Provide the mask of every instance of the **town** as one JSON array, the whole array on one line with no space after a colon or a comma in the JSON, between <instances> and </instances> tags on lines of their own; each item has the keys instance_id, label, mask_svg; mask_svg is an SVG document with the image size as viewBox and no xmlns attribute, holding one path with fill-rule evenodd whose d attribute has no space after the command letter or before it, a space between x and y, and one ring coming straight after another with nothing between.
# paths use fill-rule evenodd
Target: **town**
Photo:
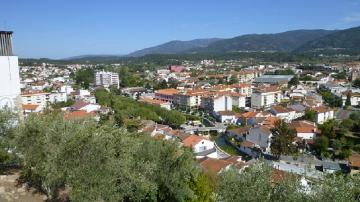
<instances>
[{"instance_id":1,"label":"town","mask_svg":"<svg viewBox=\"0 0 360 202\"><path fill-rule=\"evenodd\" d=\"M22 2L16 0L1 2L0 23L0 202L68 202L72 201L87 202L139 202L239 202L356 202L360 201L360 3L355 1L223 1L115 1L31 1Z\"/></svg>"},{"instance_id":2,"label":"town","mask_svg":"<svg viewBox=\"0 0 360 202\"><path fill-rule=\"evenodd\" d=\"M32 113L41 113L48 109L61 109L66 119L92 117L98 121L117 114L126 116L122 122L130 130L144 133L154 138L178 142L183 146L192 148L200 165L203 169L218 173L232 165L240 164L239 170L259 159L265 158L272 167L282 172L291 172L318 179L325 173L343 172L358 176L360 164L360 153L358 128L360 123L360 63L306 64L287 63L248 65L241 61L227 61L203 60L199 62L181 61L181 65L171 65L159 66L153 71L131 71L123 64L95 65L78 64L60 65L45 63L28 66L20 66L22 111L25 117ZM117 109L110 101L110 94L119 98L124 103L132 103L126 111ZM278 139L284 124L289 132L287 140ZM158 107L153 109L150 105Z\"/></svg>"}]
</instances>

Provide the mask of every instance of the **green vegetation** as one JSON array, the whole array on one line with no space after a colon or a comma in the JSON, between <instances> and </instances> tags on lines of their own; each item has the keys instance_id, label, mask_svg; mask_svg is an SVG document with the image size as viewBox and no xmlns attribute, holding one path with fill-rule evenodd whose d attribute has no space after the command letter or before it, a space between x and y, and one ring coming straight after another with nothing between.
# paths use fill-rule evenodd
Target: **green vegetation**
<instances>
[{"instance_id":1,"label":"green vegetation","mask_svg":"<svg viewBox=\"0 0 360 202\"><path fill-rule=\"evenodd\" d=\"M75 81L77 85L81 86L83 88L88 89L91 83L94 83L94 69L88 68L84 69L77 70L74 76Z\"/></svg>"},{"instance_id":2,"label":"green vegetation","mask_svg":"<svg viewBox=\"0 0 360 202\"><path fill-rule=\"evenodd\" d=\"M50 113L39 115L31 115L16 128L12 123L14 116L7 112L0 111L0 126L2 143L6 143L16 154L20 154L18 161L22 166L21 181L26 183L47 195L51 201L56 201L61 193L66 193L71 201L203 201L209 202L216 201L333 201L357 201L360 190L360 181L349 176L337 175L327 177L323 180L314 182L311 188L317 194L307 194L304 187L300 186L300 178L294 175L287 174L279 179L273 177L274 170L261 161L252 165L240 172L233 169L225 170L218 175L202 171L197 165L191 151L185 148L181 148L174 142L153 139L146 135L127 132L124 128L120 128L111 120L100 124L92 119L76 120L65 120L62 113ZM2 151L8 150L3 147Z\"/></svg>"},{"instance_id":3,"label":"green vegetation","mask_svg":"<svg viewBox=\"0 0 360 202\"><path fill-rule=\"evenodd\" d=\"M289 86L295 86L299 84L299 78L296 74L289 82L289 84L288 82Z\"/></svg>"},{"instance_id":4,"label":"green vegetation","mask_svg":"<svg viewBox=\"0 0 360 202\"><path fill-rule=\"evenodd\" d=\"M341 176L343 175L327 177L322 181L316 182L310 189L316 192L313 194L309 194L306 187L302 187L298 176L288 174L282 178L273 178L273 173L274 171L263 162L252 165L242 173L232 169L226 172L221 173L218 181L217 196L216 201L230 202L237 201L255 201L270 202L291 201L298 202L302 201L306 202L325 201L357 201L360 188L359 180L357 179Z\"/></svg>"},{"instance_id":5,"label":"green vegetation","mask_svg":"<svg viewBox=\"0 0 360 202\"><path fill-rule=\"evenodd\" d=\"M351 132L357 130L358 124L360 124L360 119L356 119L357 113L355 113L350 116L354 119L345 119L340 122L334 120L330 120L319 126L321 132L321 136L317 137L315 140L315 151L320 155L325 157L329 157L341 159L346 159L351 154L351 150L357 148L358 142L353 142L352 140L357 137L352 135L357 133ZM330 147L332 150L327 149Z\"/></svg>"},{"instance_id":6,"label":"green vegetation","mask_svg":"<svg viewBox=\"0 0 360 202\"><path fill-rule=\"evenodd\" d=\"M270 144L271 153L277 158L278 158L282 155L288 155L296 153L296 148L294 144L293 145L293 141L296 136L296 132L294 128L289 127L289 126L284 120L280 120L275 123L275 127L272 130L273 137L271 139L271 146Z\"/></svg>"},{"instance_id":7,"label":"green vegetation","mask_svg":"<svg viewBox=\"0 0 360 202\"><path fill-rule=\"evenodd\" d=\"M360 78L358 78L354 80L352 84L354 87L359 88L360 88Z\"/></svg>"},{"instance_id":8,"label":"green vegetation","mask_svg":"<svg viewBox=\"0 0 360 202\"><path fill-rule=\"evenodd\" d=\"M66 102L62 101L63 102L57 102L52 104L51 107L54 109L60 109L64 107L68 107L74 104L75 102L74 100L70 99L69 98Z\"/></svg>"},{"instance_id":9,"label":"green vegetation","mask_svg":"<svg viewBox=\"0 0 360 202\"><path fill-rule=\"evenodd\" d=\"M320 86L318 89L318 93L323 96L322 97L327 104L331 107L342 107L343 103L342 99L339 97L333 94L327 89L323 86Z\"/></svg>"},{"instance_id":10,"label":"green vegetation","mask_svg":"<svg viewBox=\"0 0 360 202\"><path fill-rule=\"evenodd\" d=\"M303 117L301 119L307 120L309 121L316 122L316 112L308 108L306 110L305 108L305 113Z\"/></svg>"},{"instance_id":11,"label":"green vegetation","mask_svg":"<svg viewBox=\"0 0 360 202\"><path fill-rule=\"evenodd\" d=\"M337 79L347 79L347 75L345 71L343 71L338 73L337 73L331 76L334 78Z\"/></svg>"},{"instance_id":12,"label":"green vegetation","mask_svg":"<svg viewBox=\"0 0 360 202\"><path fill-rule=\"evenodd\" d=\"M178 111L174 110L170 111L159 106L150 105L143 103L137 101L130 98L117 95L110 93L105 90L96 90L95 94L96 98L100 104L104 104L108 106L111 106L114 111L114 118L119 126L123 125L127 119L135 119L139 118L147 120L152 120L156 122L161 123L172 126L177 127L184 123L185 123L186 119L185 115Z\"/></svg>"}]
</instances>

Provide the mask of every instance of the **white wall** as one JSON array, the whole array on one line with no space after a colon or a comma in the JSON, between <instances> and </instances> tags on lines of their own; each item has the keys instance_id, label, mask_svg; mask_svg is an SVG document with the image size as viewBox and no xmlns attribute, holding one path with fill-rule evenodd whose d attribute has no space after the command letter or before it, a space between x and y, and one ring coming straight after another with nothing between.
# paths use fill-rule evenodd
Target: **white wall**
<instances>
[{"instance_id":1,"label":"white wall","mask_svg":"<svg viewBox=\"0 0 360 202\"><path fill-rule=\"evenodd\" d=\"M11 108L15 108L15 103L14 99L20 95L20 80L19 76L18 57L16 56L0 56L0 108L7 106Z\"/></svg>"},{"instance_id":2,"label":"white wall","mask_svg":"<svg viewBox=\"0 0 360 202\"><path fill-rule=\"evenodd\" d=\"M197 144L193 146L193 149L194 153L197 153L212 149L213 147L214 149L214 142L207 140L203 140L201 141Z\"/></svg>"}]
</instances>

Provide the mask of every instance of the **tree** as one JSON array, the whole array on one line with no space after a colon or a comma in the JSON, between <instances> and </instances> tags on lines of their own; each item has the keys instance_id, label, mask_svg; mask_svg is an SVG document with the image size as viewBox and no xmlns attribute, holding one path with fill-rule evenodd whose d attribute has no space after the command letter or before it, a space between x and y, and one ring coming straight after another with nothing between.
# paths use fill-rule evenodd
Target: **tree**
<instances>
[{"instance_id":1,"label":"tree","mask_svg":"<svg viewBox=\"0 0 360 202\"><path fill-rule=\"evenodd\" d=\"M0 163L6 163L11 157L8 151L11 148L10 141L14 134L14 125L16 122L16 116L12 112L7 109L3 110L0 110Z\"/></svg>"},{"instance_id":2,"label":"tree","mask_svg":"<svg viewBox=\"0 0 360 202\"><path fill-rule=\"evenodd\" d=\"M309 109L305 109L305 113L303 117L303 119L314 122L316 121L316 112L313 110Z\"/></svg>"},{"instance_id":3,"label":"tree","mask_svg":"<svg viewBox=\"0 0 360 202\"><path fill-rule=\"evenodd\" d=\"M322 154L326 152L327 152L329 145L329 139L325 136L319 136L321 137L316 137L315 142L315 148L318 153L318 154Z\"/></svg>"},{"instance_id":4,"label":"tree","mask_svg":"<svg viewBox=\"0 0 360 202\"><path fill-rule=\"evenodd\" d=\"M296 152L296 147L293 143L296 136L296 130L288 125L284 120L280 120L275 123L275 127L271 130L273 135L271 139L271 146L270 144L271 153L277 158L278 158L282 155L288 155L292 154Z\"/></svg>"},{"instance_id":5,"label":"tree","mask_svg":"<svg viewBox=\"0 0 360 202\"><path fill-rule=\"evenodd\" d=\"M271 180L271 168L263 163L258 163L251 166L245 171L240 173L235 169L231 169L228 171L221 173L219 177L219 183L217 189L217 195L216 201L230 202L237 201L270 201L272 189Z\"/></svg>"},{"instance_id":6,"label":"tree","mask_svg":"<svg viewBox=\"0 0 360 202\"><path fill-rule=\"evenodd\" d=\"M22 178L47 194L50 199L56 199L58 191L66 188L70 196L71 201L167 201L187 201L195 200L198 196L209 195L208 190L204 188L202 184L192 183L197 181L200 172L193 159L193 155L190 150L179 148L176 143L153 139L146 135L129 133L111 123L99 125L92 119L65 121L62 113L42 115L31 115L20 126L14 141L16 145L16 152L22 155L23 163Z\"/></svg>"},{"instance_id":7,"label":"tree","mask_svg":"<svg viewBox=\"0 0 360 202\"><path fill-rule=\"evenodd\" d=\"M289 85L291 86L295 86L299 84L299 79L297 75L296 75L289 81Z\"/></svg>"},{"instance_id":8,"label":"tree","mask_svg":"<svg viewBox=\"0 0 360 202\"><path fill-rule=\"evenodd\" d=\"M167 84L166 80L162 80L159 84L158 82L158 85L153 88L157 90L160 89L164 89L168 88L168 84Z\"/></svg>"},{"instance_id":9,"label":"tree","mask_svg":"<svg viewBox=\"0 0 360 202\"><path fill-rule=\"evenodd\" d=\"M351 93L349 92L348 91L345 103L345 107L347 107L351 106Z\"/></svg>"},{"instance_id":10,"label":"tree","mask_svg":"<svg viewBox=\"0 0 360 202\"><path fill-rule=\"evenodd\" d=\"M334 129L335 125L335 121L334 120L330 120L328 121L327 121L321 125L319 127L321 131L321 135L329 138L330 139L334 139L336 137L335 128Z\"/></svg>"},{"instance_id":11,"label":"tree","mask_svg":"<svg viewBox=\"0 0 360 202\"><path fill-rule=\"evenodd\" d=\"M85 68L87 69L81 69L77 71L76 70L75 76L75 80L76 84L81 86L83 88L88 89L90 85L90 84L94 82L94 70L89 68Z\"/></svg>"},{"instance_id":12,"label":"tree","mask_svg":"<svg viewBox=\"0 0 360 202\"><path fill-rule=\"evenodd\" d=\"M360 88L360 78L358 78L354 80L352 84L354 87L359 88Z\"/></svg>"},{"instance_id":13,"label":"tree","mask_svg":"<svg viewBox=\"0 0 360 202\"><path fill-rule=\"evenodd\" d=\"M229 84L235 84L239 82L239 80L237 76L235 75L233 75L230 77Z\"/></svg>"}]
</instances>

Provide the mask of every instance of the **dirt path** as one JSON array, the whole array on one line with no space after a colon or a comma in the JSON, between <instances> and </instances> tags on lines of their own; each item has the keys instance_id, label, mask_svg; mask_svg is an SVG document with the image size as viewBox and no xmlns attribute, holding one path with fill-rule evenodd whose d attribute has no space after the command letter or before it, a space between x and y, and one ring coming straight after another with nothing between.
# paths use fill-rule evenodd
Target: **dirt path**
<instances>
[{"instance_id":1,"label":"dirt path","mask_svg":"<svg viewBox=\"0 0 360 202\"><path fill-rule=\"evenodd\" d=\"M12 201L17 202L43 202L46 197L37 193L33 189L27 190L26 186L25 184L21 185L22 184L18 185L17 180L19 176L19 171L15 170L14 171L10 171L5 174L1 175L0 176L0 201L3 202L8 202Z\"/></svg>"}]
</instances>

